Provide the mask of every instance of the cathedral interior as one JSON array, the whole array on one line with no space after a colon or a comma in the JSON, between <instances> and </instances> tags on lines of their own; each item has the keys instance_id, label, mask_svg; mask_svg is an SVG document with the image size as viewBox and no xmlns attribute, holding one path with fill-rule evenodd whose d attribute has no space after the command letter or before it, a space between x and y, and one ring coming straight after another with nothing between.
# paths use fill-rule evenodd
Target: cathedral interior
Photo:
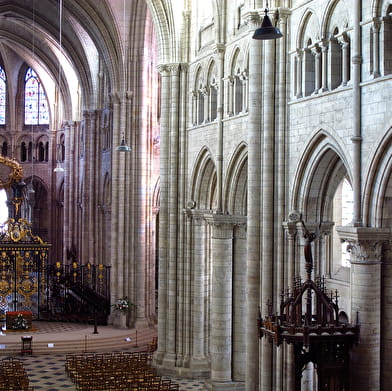
<instances>
[{"instance_id":1,"label":"cathedral interior","mask_svg":"<svg viewBox=\"0 0 392 391\"><path fill-rule=\"evenodd\" d=\"M392 329L392 111L387 108L392 99L392 1L383 0L0 0L0 293L0 317L15 311L31 312L32 320L69 321L116 325L123 321L128 328L156 327L157 345L152 364L159 373L190 379L204 379L208 390L281 391L373 391L391 389Z\"/></svg>"}]
</instances>

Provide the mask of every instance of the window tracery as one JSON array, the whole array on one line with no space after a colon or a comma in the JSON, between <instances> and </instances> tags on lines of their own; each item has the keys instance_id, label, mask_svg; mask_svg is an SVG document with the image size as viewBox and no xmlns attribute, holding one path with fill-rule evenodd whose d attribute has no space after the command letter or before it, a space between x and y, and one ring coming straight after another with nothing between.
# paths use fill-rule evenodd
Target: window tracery
<instances>
[{"instance_id":1,"label":"window tracery","mask_svg":"<svg viewBox=\"0 0 392 391\"><path fill-rule=\"evenodd\" d=\"M32 125L49 124L49 113L48 104L45 92L43 87L36 73L32 68L28 68L25 75L25 125Z\"/></svg>"},{"instance_id":2,"label":"window tracery","mask_svg":"<svg viewBox=\"0 0 392 391\"><path fill-rule=\"evenodd\" d=\"M335 26L328 28L322 39L320 36L317 20L312 14L306 16L303 28L300 29L302 37L299 40L298 46L294 54L294 63L293 67L294 79L294 97L301 98L332 90L349 85L351 76L351 47L350 40L349 25L347 21L341 21L341 26Z\"/></svg>"},{"instance_id":3,"label":"window tracery","mask_svg":"<svg viewBox=\"0 0 392 391\"><path fill-rule=\"evenodd\" d=\"M0 125L5 125L6 121L5 114L6 116L6 103L7 99L6 98L7 94L6 81L6 75L3 67L1 65L0 67Z\"/></svg>"}]
</instances>

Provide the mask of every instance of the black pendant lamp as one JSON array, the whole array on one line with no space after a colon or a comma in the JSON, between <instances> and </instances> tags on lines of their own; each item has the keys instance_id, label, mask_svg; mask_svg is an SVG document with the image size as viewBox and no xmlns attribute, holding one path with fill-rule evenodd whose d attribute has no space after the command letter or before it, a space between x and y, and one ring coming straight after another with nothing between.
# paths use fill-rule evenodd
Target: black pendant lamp
<instances>
[{"instance_id":1,"label":"black pendant lamp","mask_svg":"<svg viewBox=\"0 0 392 391\"><path fill-rule=\"evenodd\" d=\"M121 143L116 149L117 151L122 152L129 152L131 151L131 147L126 144L124 133L122 135Z\"/></svg>"},{"instance_id":2,"label":"black pendant lamp","mask_svg":"<svg viewBox=\"0 0 392 391\"><path fill-rule=\"evenodd\" d=\"M278 28L273 26L270 19L268 15L268 1L265 10L265 15L263 19L261 27L255 30L254 34L252 38L254 39L261 40L269 40L281 38L283 36L281 32Z\"/></svg>"}]
</instances>

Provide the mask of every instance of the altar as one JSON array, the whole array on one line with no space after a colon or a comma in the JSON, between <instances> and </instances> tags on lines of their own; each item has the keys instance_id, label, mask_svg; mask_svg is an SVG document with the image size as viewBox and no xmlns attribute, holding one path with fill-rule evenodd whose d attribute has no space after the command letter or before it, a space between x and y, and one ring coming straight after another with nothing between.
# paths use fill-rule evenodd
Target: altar
<instances>
[{"instance_id":1,"label":"altar","mask_svg":"<svg viewBox=\"0 0 392 391\"><path fill-rule=\"evenodd\" d=\"M30 311L10 311L6 312L6 326L7 330L28 330L32 328L32 312Z\"/></svg>"}]
</instances>

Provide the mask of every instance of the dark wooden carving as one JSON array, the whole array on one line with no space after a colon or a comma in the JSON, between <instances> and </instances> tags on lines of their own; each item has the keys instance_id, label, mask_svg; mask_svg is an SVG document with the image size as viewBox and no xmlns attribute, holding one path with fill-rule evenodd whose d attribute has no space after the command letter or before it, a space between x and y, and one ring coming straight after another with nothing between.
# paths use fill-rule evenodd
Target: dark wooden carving
<instances>
[{"instance_id":1,"label":"dark wooden carving","mask_svg":"<svg viewBox=\"0 0 392 391\"><path fill-rule=\"evenodd\" d=\"M317 370L319 391L341 391L349 389L349 354L353 345L358 343L360 329L358 323L354 325L350 324L345 313L339 311L338 301L339 297L337 291L327 294L324 279L319 277L312 281L313 261L311 247L311 242L316 238L316 234L308 232L303 224L306 242L304 252L306 264L307 280L303 282L299 279L295 280L292 290L282 295L279 312L273 313L271 304L268 305L268 314L263 320L260 313L258 321L259 331L259 338L264 337L268 338L278 346L284 342L294 345L295 375L295 391L301 390L301 380L303 368L311 361Z\"/></svg>"}]
</instances>

